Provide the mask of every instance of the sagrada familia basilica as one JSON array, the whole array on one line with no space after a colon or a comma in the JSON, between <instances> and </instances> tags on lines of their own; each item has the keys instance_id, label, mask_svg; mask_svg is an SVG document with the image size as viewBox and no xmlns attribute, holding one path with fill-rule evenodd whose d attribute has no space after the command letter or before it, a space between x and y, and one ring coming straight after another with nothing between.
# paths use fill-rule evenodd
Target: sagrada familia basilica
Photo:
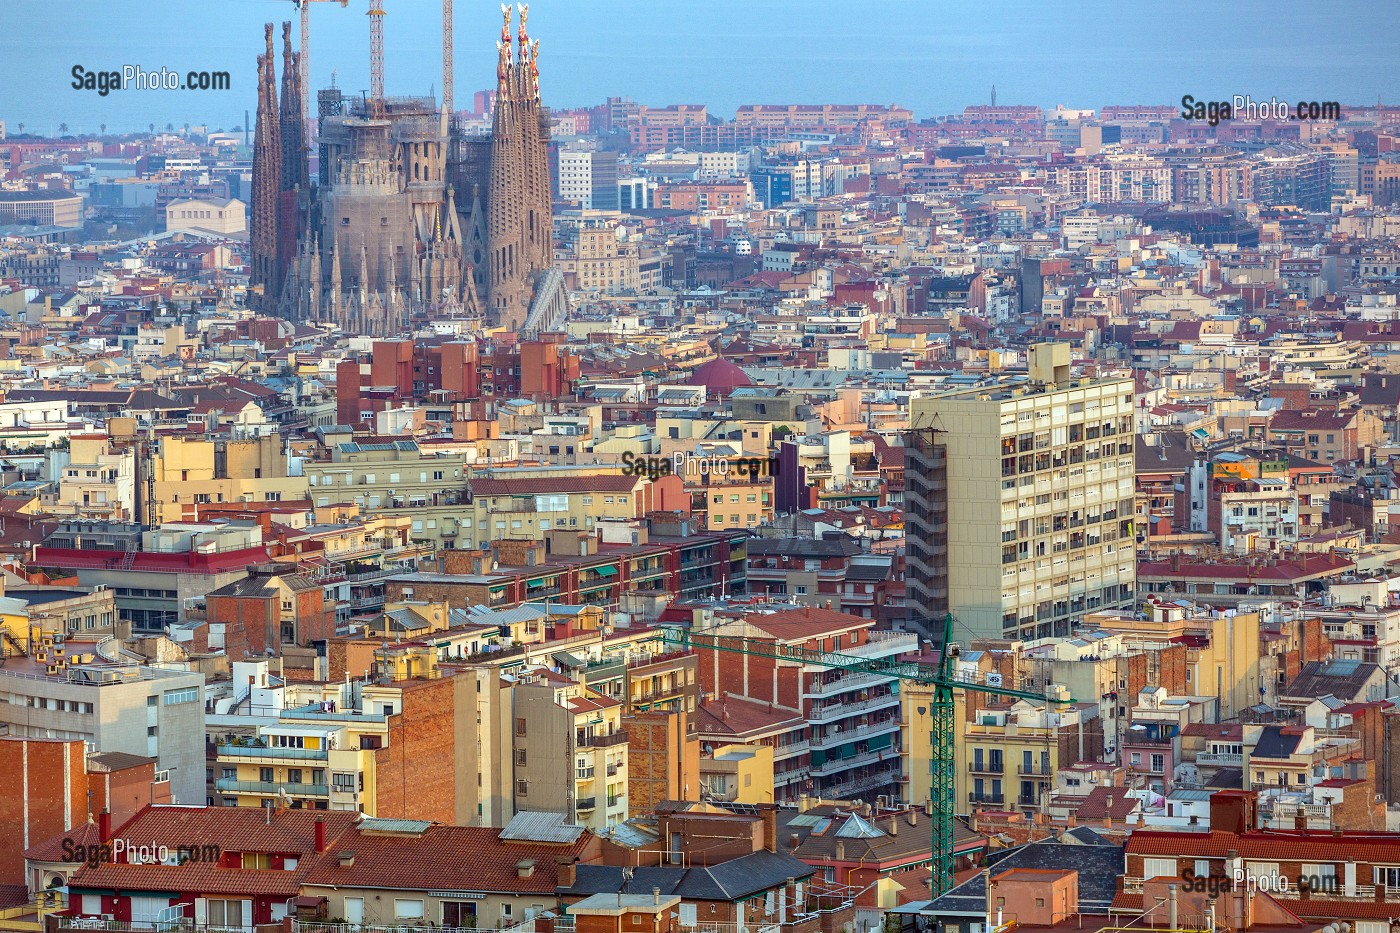
<instances>
[{"instance_id":1,"label":"sagrada familia basilica","mask_svg":"<svg viewBox=\"0 0 1400 933\"><path fill-rule=\"evenodd\" d=\"M415 320L444 317L477 318L484 324L529 333L554 326L567 310L563 278L553 267L548 111L540 104L538 42L527 33L528 6L520 6L516 34L512 36L512 8L504 5L492 134L465 135L453 119L450 102L439 105L431 97L385 97L382 88L382 32L372 39L372 91L357 98L333 87L316 93L317 178L312 182L298 53L293 53L290 24L284 24L280 102L274 64L273 26L265 26L265 52L258 57L258 98L251 207L251 298L261 311L300 321L336 324L345 332L387 337L410 331ZM444 40L444 75L451 75L451 34Z\"/></svg>"}]
</instances>

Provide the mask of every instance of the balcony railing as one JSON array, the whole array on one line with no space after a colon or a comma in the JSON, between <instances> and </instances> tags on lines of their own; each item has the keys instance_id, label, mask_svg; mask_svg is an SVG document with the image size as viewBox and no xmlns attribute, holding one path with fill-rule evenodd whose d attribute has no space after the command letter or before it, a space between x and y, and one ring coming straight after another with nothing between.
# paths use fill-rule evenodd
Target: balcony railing
<instances>
[{"instance_id":1,"label":"balcony railing","mask_svg":"<svg viewBox=\"0 0 1400 933\"><path fill-rule=\"evenodd\" d=\"M1022 776L1035 777L1049 777L1053 773L1048 764L1049 763L1036 763L1028 765L1023 763L1018 766L1018 774Z\"/></svg>"},{"instance_id":2,"label":"balcony railing","mask_svg":"<svg viewBox=\"0 0 1400 933\"><path fill-rule=\"evenodd\" d=\"M590 736L586 735L578 738L576 745L581 748L588 747L611 747L626 744L628 734L624 731L619 731L608 735L596 734Z\"/></svg>"},{"instance_id":3,"label":"balcony railing","mask_svg":"<svg viewBox=\"0 0 1400 933\"><path fill-rule=\"evenodd\" d=\"M1207 765L1242 767L1243 763L1243 753L1220 753L1202 752L1197 754L1195 760L1197 764Z\"/></svg>"},{"instance_id":4,"label":"balcony railing","mask_svg":"<svg viewBox=\"0 0 1400 933\"><path fill-rule=\"evenodd\" d=\"M581 798L576 801L575 809L580 812L585 811L591 811L596 809L596 797L590 797L588 798Z\"/></svg>"},{"instance_id":5,"label":"balcony railing","mask_svg":"<svg viewBox=\"0 0 1400 933\"><path fill-rule=\"evenodd\" d=\"M252 760L266 759L328 760L328 753L327 749L310 749L267 747L221 744L216 747L216 755L220 758L236 758Z\"/></svg>"},{"instance_id":6,"label":"balcony railing","mask_svg":"<svg viewBox=\"0 0 1400 933\"><path fill-rule=\"evenodd\" d=\"M1004 763L1000 760L983 761L974 759L968 766L969 773L974 774L982 774L999 775L1004 773Z\"/></svg>"},{"instance_id":7,"label":"balcony railing","mask_svg":"<svg viewBox=\"0 0 1400 933\"><path fill-rule=\"evenodd\" d=\"M283 791L294 797L326 797L330 794L328 784L318 784L282 782L247 781L232 779L218 779L215 783L216 790L222 793L241 793L275 795Z\"/></svg>"},{"instance_id":8,"label":"balcony railing","mask_svg":"<svg viewBox=\"0 0 1400 933\"><path fill-rule=\"evenodd\" d=\"M813 708L808 717L810 722L827 722L864 712L899 704L899 694L887 694L882 696L851 703L839 703Z\"/></svg>"},{"instance_id":9,"label":"balcony railing","mask_svg":"<svg viewBox=\"0 0 1400 933\"><path fill-rule=\"evenodd\" d=\"M984 793L982 794L973 794L969 796L969 803L975 806L984 804L999 805L1003 805L1006 796L1002 793Z\"/></svg>"},{"instance_id":10,"label":"balcony railing","mask_svg":"<svg viewBox=\"0 0 1400 933\"><path fill-rule=\"evenodd\" d=\"M883 750L860 753L843 758L828 758L823 764L813 764L812 769L813 776L827 776L850 770L865 765L877 763L882 760L882 754L889 755L895 754L892 750L884 749Z\"/></svg>"}]
</instances>

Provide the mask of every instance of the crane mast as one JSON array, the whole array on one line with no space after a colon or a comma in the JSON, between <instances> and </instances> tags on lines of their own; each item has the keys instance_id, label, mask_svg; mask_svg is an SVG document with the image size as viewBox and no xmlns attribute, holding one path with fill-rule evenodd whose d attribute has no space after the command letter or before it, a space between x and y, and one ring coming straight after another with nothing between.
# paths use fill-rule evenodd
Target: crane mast
<instances>
[{"instance_id":1,"label":"crane mast","mask_svg":"<svg viewBox=\"0 0 1400 933\"><path fill-rule=\"evenodd\" d=\"M444 115L444 123L450 124L454 107L453 94L453 0L442 0L442 66L443 74L442 107ZM444 132L448 128L444 125Z\"/></svg>"},{"instance_id":2,"label":"crane mast","mask_svg":"<svg viewBox=\"0 0 1400 933\"><path fill-rule=\"evenodd\" d=\"M370 19L370 76L371 80L370 97L371 108L375 116L382 116L384 109L384 73L383 22L385 14L382 0L369 0L369 9L367 14Z\"/></svg>"},{"instance_id":3,"label":"crane mast","mask_svg":"<svg viewBox=\"0 0 1400 933\"><path fill-rule=\"evenodd\" d=\"M310 4L314 2L337 2L344 8L348 5L348 0L292 0L300 14L300 35L298 76L300 80L302 121L306 123L309 118L309 49L310 33L309 12Z\"/></svg>"}]
</instances>

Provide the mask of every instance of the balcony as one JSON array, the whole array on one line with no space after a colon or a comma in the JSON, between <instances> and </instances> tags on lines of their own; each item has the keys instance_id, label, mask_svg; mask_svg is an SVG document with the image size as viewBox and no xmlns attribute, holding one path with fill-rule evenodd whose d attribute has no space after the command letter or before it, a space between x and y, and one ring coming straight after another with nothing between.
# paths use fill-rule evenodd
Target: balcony
<instances>
[{"instance_id":1,"label":"balcony","mask_svg":"<svg viewBox=\"0 0 1400 933\"><path fill-rule=\"evenodd\" d=\"M283 791L293 797L329 797L329 787L325 784L278 782L246 781L233 779L218 779L215 783L216 790L221 793L236 794L253 794L274 796Z\"/></svg>"},{"instance_id":2,"label":"balcony","mask_svg":"<svg viewBox=\"0 0 1400 933\"><path fill-rule=\"evenodd\" d=\"M1005 800L1005 795L1001 793L983 793L969 795L969 802L972 806L987 805L1003 805Z\"/></svg>"},{"instance_id":3,"label":"balcony","mask_svg":"<svg viewBox=\"0 0 1400 933\"><path fill-rule=\"evenodd\" d=\"M810 743L805 740L774 747L774 753L775 761L781 761L807 753L810 749Z\"/></svg>"},{"instance_id":4,"label":"balcony","mask_svg":"<svg viewBox=\"0 0 1400 933\"><path fill-rule=\"evenodd\" d=\"M971 774L986 775L1000 775L1004 773L1004 764L1002 760L996 759L986 761L974 759L968 766L968 772Z\"/></svg>"},{"instance_id":5,"label":"balcony","mask_svg":"<svg viewBox=\"0 0 1400 933\"><path fill-rule=\"evenodd\" d=\"M851 770L864 765L875 764L887 759L891 756L897 756L897 752L892 749L883 749L878 751L859 753L843 758L829 758L822 764L813 764L811 771L814 777L828 776Z\"/></svg>"},{"instance_id":6,"label":"balcony","mask_svg":"<svg viewBox=\"0 0 1400 933\"><path fill-rule=\"evenodd\" d=\"M579 736L576 742L577 747L582 748L590 747L601 748L623 745L627 744L627 734L623 731L619 731L605 736L600 734Z\"/></svg>"},{"instance_id":7,"label":"balcony","mask_svg":"<svg viewBox=\"0 0 1400 933\"><path fill-rule=\"evenodd\" d=\"M888 694L882 696L851 703L838 703L814 708L809 712L808 720L813 723L834 721L849 716L873 710L885 708L899 704L899 694Z\"/></svg>"},{"instance_id":8,"label":"balcony","mask_svg":"<svg viewBox=\"0 0 1400 933\"><path fill-rule=\"evenodd\" d=\"M845 798L880 787L904 781L902 771L898 766L875 772L852 780L825 786L820 789L823 797Z\"/></svg>"},{"instance_id":9,"label":"balcony","mask_svg":"<svg viewBox=\"0 0 1400 933\"><path fill-rule=\"evenodd\" d=\"M1019 775L1025 777L1049 777L1054 773L1049 767L1048 763L1037 763L1028 765L1023 763L1019 765L1017 770Z\"/></svg>"},{"instance_id":10,"label":"balcony","mask_svg":"<svg viewBox=\"0 0 1400 933\"><path fill-rule=\"evenodd\" d=\"M216 747L216 758L232 758L252 762L262 760L284 760L288 759L324 761L328 759L328 750L322 749L280 748L221 744Z\"/></svg>"},{"instance_id":11,"label":"balcony","mask_svg":"<svg viewBox=\"0 0 1400 933\"><path fill-rule=\"evenodd\" d=\"M887 675L865 674L843 676L823 684L817 685L803 693L804 698L817 699L829 697L844 692L894 682L895 678Z\"/></svg>"},{"instance_id":12,"label":"balcony","mask_svg":"<svg viewBox=\"0 0 1400 933\"><path fill-rule=\"evenodd\" d=\"M588 798L581 798L576 801L575 809L579 812L592 811L596 809L596 797L590 797Z\"/></svg>"},{"instance_id":13,"label":"balcony","mask_svg":"<svg viewBox=\"0 0 1400 933\"><path fill-rule=\"evenodd\" d=\"M852 728L846 728L835 727L825 735L813 735L810 741L811 746L817 749L838 747L855 741L869 739L877 735L899 731L901 725L897 717L890 717ZM840 728L840 732L834 730Z\"/></svg>"},{"instance_id":14,"label":"balcony","mask_svg":"<svg viewBox=\"0 0 1400 933\"><path fill-rule=\"evenodd\" d=\"M1195 763L1199 765L1234 767L1242 767L1244 763L1243 753L1223 753L1201 752L1196 755Z\"/></svg>"}]
</instances>

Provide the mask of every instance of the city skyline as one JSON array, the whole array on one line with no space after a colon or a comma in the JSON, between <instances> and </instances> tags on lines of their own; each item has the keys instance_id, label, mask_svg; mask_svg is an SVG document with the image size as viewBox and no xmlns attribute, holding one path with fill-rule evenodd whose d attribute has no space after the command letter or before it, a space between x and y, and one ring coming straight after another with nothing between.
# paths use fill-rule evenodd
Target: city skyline
<instances>
[{"instance_id":1,"label":"city skyline","mask_svg":"<svg viewBox=\"0 0 1400 933\"><path fill-rule=\"evenodd\" d=\"M1400 100L1400 83L1385 71L1386 51L1400 42L1400 20L1385 16L1382 4L1362 0L1323 8L1248 2L1225 21L1206 3L1185 4L1166 18L1142 4L1090 4L1070 18L1049 7L1019 0L963 14L949 3L771 4L756 12L726 0L673 17L663 7L611 0L581 8L546 1L535 6L545 53L551 61L549 104L558 109L595 104L607 96L627 95L645 104L700 103L726 117L744 103L898 103L927 118L989 101L994 85L1000 103L1096 108L1108 104L1176 104L1185 93L1203 100L1227 99L1233 94L1365 104ZM189 123L227 129L243 123L256 104L256 55L262 22L295 18L295 7L284 0L248 0L209 6L193 21L172 1L115 4L75 20L61 4L13 3L0 45L0 84L28 91L0 101L0 117L12 131L54 135L64 123L72 133L125 132ZM386 8L386 83L390 94L440 94L440 8L436 2ZM352 93L368 87L368 26L362 9L319 3L312 8L311 90L327 86L334 68L337 85ZM152 69L228 71L233 79L228 91L122 91L104 96L72 88L72 68L117 69L126 64ZM475 91L493 87L495 3L457 4L455 100L464 107ZM754 44L733 41L736 21L750 30ZM832 67L808 68L814 54Z\"/></svg>"}]
</instances>

